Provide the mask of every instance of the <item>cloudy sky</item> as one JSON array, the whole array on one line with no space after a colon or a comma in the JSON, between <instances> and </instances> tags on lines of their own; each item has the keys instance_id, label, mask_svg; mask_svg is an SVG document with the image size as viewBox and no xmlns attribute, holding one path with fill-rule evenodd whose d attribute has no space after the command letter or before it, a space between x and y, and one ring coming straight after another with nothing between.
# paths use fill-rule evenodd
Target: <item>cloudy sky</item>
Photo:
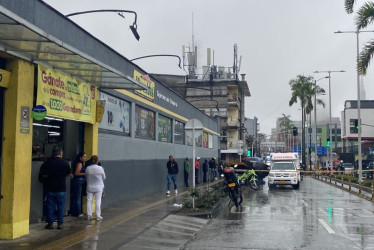
<instances>
[{"instance_id":1,"label":"cloudy sky","mask_svg":"<svg viewBox=\"0 0 374 250\"><path fill-rule=\"evenodd\" d=\"M357 99L357 86L355 66L356 54L356 34L334 34L335 30L350 31L355 30L354 21L355 14L347 15L344 9L344 0L198 0L183 1L179 0L79 0L46 0L45 2L64 14L95 9L123 9L135 11L138 16L138 30L140 41L135 40L128 26L133 23L134 18L133 14L125 13L125 21L113 13L98 13L70 17L73 21L129 59L152 54L182 54L182 45L191 45L192 35L192 14L194 18L194 30L195 43L198 47L198 68L206 64L206 49L213 48L215 56L215 64L219 66L231 67L233 63L233 45L237 43L239 55L242 56L241 73L246 75L251 95L246 101L245 115L250 118L258 117L261 132L268 134L275 125L276 118L283 114L290 115L292 120L301 120L301 112L298 104L290 108L288 104L291 95L289 81L299 75L311 75L317 80L328 74L314 74L313 71L345 70L347 73L331 73L332 116L340 116L345 100ZM177 58L150 58L136 61L139 66L150 73L185 74L185 72L177 67ZM363 80L367 100L374 99L374 61ZM319 107L317 117L328 119L328 95L319 97L327 103L326 109ZM361 33L360 38L360 48L373 37L374 33ZM328 79L323 79L317 83L328 91ZM355 10L366 1L358 0ZM368 30L374 30L373 24Z\"/></svg>"}]
</instances>

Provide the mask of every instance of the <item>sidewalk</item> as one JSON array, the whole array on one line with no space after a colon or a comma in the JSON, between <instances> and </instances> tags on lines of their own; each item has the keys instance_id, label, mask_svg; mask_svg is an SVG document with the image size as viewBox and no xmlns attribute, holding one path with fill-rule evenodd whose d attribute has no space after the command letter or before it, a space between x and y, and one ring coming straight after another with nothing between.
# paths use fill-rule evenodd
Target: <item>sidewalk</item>
<instances>
[{"instance_id":1,"label":"sidewalk","mask_svg":"<svg viewBox=\"0 0 374 250\"><path fill-rule=\"evenodd\" d=\"M64 228L61 230L56 229L57 225L55 222L53 230L48 230L44 228L46 223L39 223L30 225L30 234L14 240L0 240L0 249L98 249L116 249L121 248L136 238L150 228L168 216L177 212L181 208L173 205L183 203L183 196L188 194L187 189L180 189L181 192L177 195L171 194L168 198L165 193L151 195L138 200L127 202L118 206L104 209L102 211L103 220L99 221L73 217L64 217ZM205 187L200 184L197 188Z\"/></svg>"}]
</instances>

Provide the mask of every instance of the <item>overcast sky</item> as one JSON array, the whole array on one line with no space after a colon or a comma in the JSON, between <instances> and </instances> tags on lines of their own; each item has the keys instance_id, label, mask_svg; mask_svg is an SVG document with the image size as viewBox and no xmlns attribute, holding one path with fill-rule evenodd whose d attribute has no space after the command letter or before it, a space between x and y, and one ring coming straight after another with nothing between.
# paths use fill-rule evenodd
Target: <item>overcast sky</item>
<instances>
[{"instance_id":1,"label":"overcast sky","mask_svg":"<svg viewBox=\"0 0 374 250\"><path fill-rule=\"evenodd\" d=\"M73 21L129 59L152 54L182 54L182 45L191 45L192 35L192 12L194 17L194 32L195 42L198 46L198 68L206 64L206 49L213 48L215 55L215 64L219 66L231 67L233 63L233 46L235 42L238 46L238 54L242 56L241 73L246 75L251 96L245 100L245 116L251 118L258 117L260 125L260 132L268 134L275 125L276 119L284 114L290 115L292 120L302 120L299 104L289 107L288 103L291 96L289 81L299 74L310 75L318 80L328 74L313 74L314 71L343 70L347 73L331 73L332 115L339 116L344 107L344 100L357 100L357 86L355 66L356 54L356 34L333 34L337 30L348 31L355 30L354 21L355 14L347 15L344 9L344 0L192 0L188 1L176 0L63 0L46 0L48 4L64 14L95 9L123 9L135 11L138 16L137 22L140 41L135 40L128 26L133 23L134 15L125 12L125 21L113 13L97 13L70 17ZM177 65L177 58L149 58L136 61L137 64L149 73L186 74ZM363 80L367 100L374 99L374 60ZM328 118L328 79L323 79L317 83L327 91L327 95L319 97L327 103L326 108L318 107L317 118ZM373 37L374 33L361 33L360 38L360 48ZM358 0L355 10L366 1Z\"/></svg>"}]
</instances>

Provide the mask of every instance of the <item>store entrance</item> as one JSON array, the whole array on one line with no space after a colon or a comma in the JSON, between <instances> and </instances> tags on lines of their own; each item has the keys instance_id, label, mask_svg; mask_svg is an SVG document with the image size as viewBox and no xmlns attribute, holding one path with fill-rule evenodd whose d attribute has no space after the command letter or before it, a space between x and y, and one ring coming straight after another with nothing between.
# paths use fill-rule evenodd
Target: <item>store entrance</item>
<instances>
[{"instance_id":1,"label":"store entrance","mask_svg":"<svg viewBox=\"0 0 374 250\"><path fill-rule=\"evenodd\" d=\"M32 168L30 215L30 223L34 223L39 222L44 219L46 207L45 200L45 195L43 195L43 185L39 180L39 174L40 168L44 160L51 157L53 147L57 145L63 149L63 158L71 163L78 154L83 151L84 123L52 117L46 117L44 120L40 121L33 120L33 125ZM66 213L69 209L70 191L70 179L66 178L67 193L65 207Z\"/></svg>"}]
</instances>

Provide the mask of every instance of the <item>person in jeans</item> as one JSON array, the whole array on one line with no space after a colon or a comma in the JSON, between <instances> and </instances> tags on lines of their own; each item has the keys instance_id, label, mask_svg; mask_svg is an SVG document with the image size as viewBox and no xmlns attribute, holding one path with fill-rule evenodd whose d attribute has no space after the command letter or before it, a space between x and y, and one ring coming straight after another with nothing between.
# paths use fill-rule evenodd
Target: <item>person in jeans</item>
<instances>
[{"instance_id":1,"label":"person in jeans","mask_svg":"<svg viewBox=\"0 0 374 250\"><path fill-rule=\"evenodd\" d=\"M66 177L71 177L71 170L68 162L62 159L63 153L62 148L55 146L52 151L52 157L43 163L42 170L42 174L44 181L47 194L47 222L48 224L44 227L47 229L53 229L53 225L55 208L57 207L57 220L58 224L57 229L62 229L64 220L64 211L66 196Z\"/></svg>"},{"instance_id":2,"label":"person in jeans","mask_svg":"<svg viewBox=\"0 0 374 250\"><path fill-rule=\"evenodd\" d=\"M174 157L171 155L169 156L169 160L167 163L167 168L168 172L167 179L167 195L170 195L170 186L172 180L174 185L175 194L177 194L177 190L176 177L179 171L177 162L174 161Z\"/></svg>"},{"instance_id":3,"label":"person in jeans","mask_svg":"<svg viewBox=\"0 0 374 250\"><path fill-rule=\"evenodd\" d=\"M98 165L98 157L97 155L93 155L91 159L92 159L92 165L88 166L85 172L87 187L87 218L89 221L92 217L92 203L93 197L95 197L96 207L96 220L102 220L101 213L101 203L102 195L104 187L104 181L106 177L104 170L101 166Z\"/></svg>"},{"instance_id":4,"label":"person in jeans","mask_svg":"<svg viewBox=\"0 0 374 250\"><path fill-rule=\"evenodd\" d=\"M82 152L78 154L73 162L72 166L73 172L73 178L71 179L70 186L70 212L71 216L77 217L81 217L83 216L82 211L82 187L85 182L85 169L86 153Z\"/></svg>"}]
</instances>

